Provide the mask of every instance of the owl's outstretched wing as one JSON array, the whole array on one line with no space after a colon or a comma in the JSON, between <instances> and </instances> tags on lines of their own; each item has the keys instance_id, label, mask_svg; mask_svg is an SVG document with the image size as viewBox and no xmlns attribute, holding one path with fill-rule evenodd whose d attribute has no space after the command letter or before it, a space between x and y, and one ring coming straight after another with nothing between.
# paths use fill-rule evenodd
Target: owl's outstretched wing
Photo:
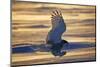
<instances>
[{"instance_id":1,"label":"owl's outstretched wing","mask_svg":"<svg viewBox=\"0 0 100 67\"><path fill-rule=\"evenodd\" d=\"M46 38L47 44L48 42L52 42L56 43L61 41L61 37L62 35L66 30L66 26L64 22L64 20L60 11L56 10L52 12L51 22L52 24L52 28L49 32L47 36L47 40Z\"/></svg>"}]
</instances>

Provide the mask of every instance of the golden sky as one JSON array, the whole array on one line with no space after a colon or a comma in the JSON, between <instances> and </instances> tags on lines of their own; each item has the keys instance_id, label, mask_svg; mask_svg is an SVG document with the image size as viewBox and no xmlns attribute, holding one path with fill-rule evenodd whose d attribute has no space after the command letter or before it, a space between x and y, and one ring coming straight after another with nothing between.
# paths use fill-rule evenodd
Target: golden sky
<instances>
[{"instance_id":1,"label":"golden sky","mask_svg":"<svg viewBox=\"0 0 100 67\"><path fill-rule=\"evenodd\" d=\"M32 44L36 43L40 44L45 42L45 39L49 30L51 29L51 14L52 10L59 9L60 9L63 15L63 17L67 26L67 30L63 35L63 37L64 39L69 41L70 42L74 42L91 43L95 43L95 22L96 24L95 20L96 20L95 14L96 10L95 12L96 7L94 6L77 5L63 4L58 4L46 3L30 2L23 2L15 1L14 3L13 1L12 8L12 44L15 45L13 44L24 43L34 43Z\"/></svg>"}]
</instances>

